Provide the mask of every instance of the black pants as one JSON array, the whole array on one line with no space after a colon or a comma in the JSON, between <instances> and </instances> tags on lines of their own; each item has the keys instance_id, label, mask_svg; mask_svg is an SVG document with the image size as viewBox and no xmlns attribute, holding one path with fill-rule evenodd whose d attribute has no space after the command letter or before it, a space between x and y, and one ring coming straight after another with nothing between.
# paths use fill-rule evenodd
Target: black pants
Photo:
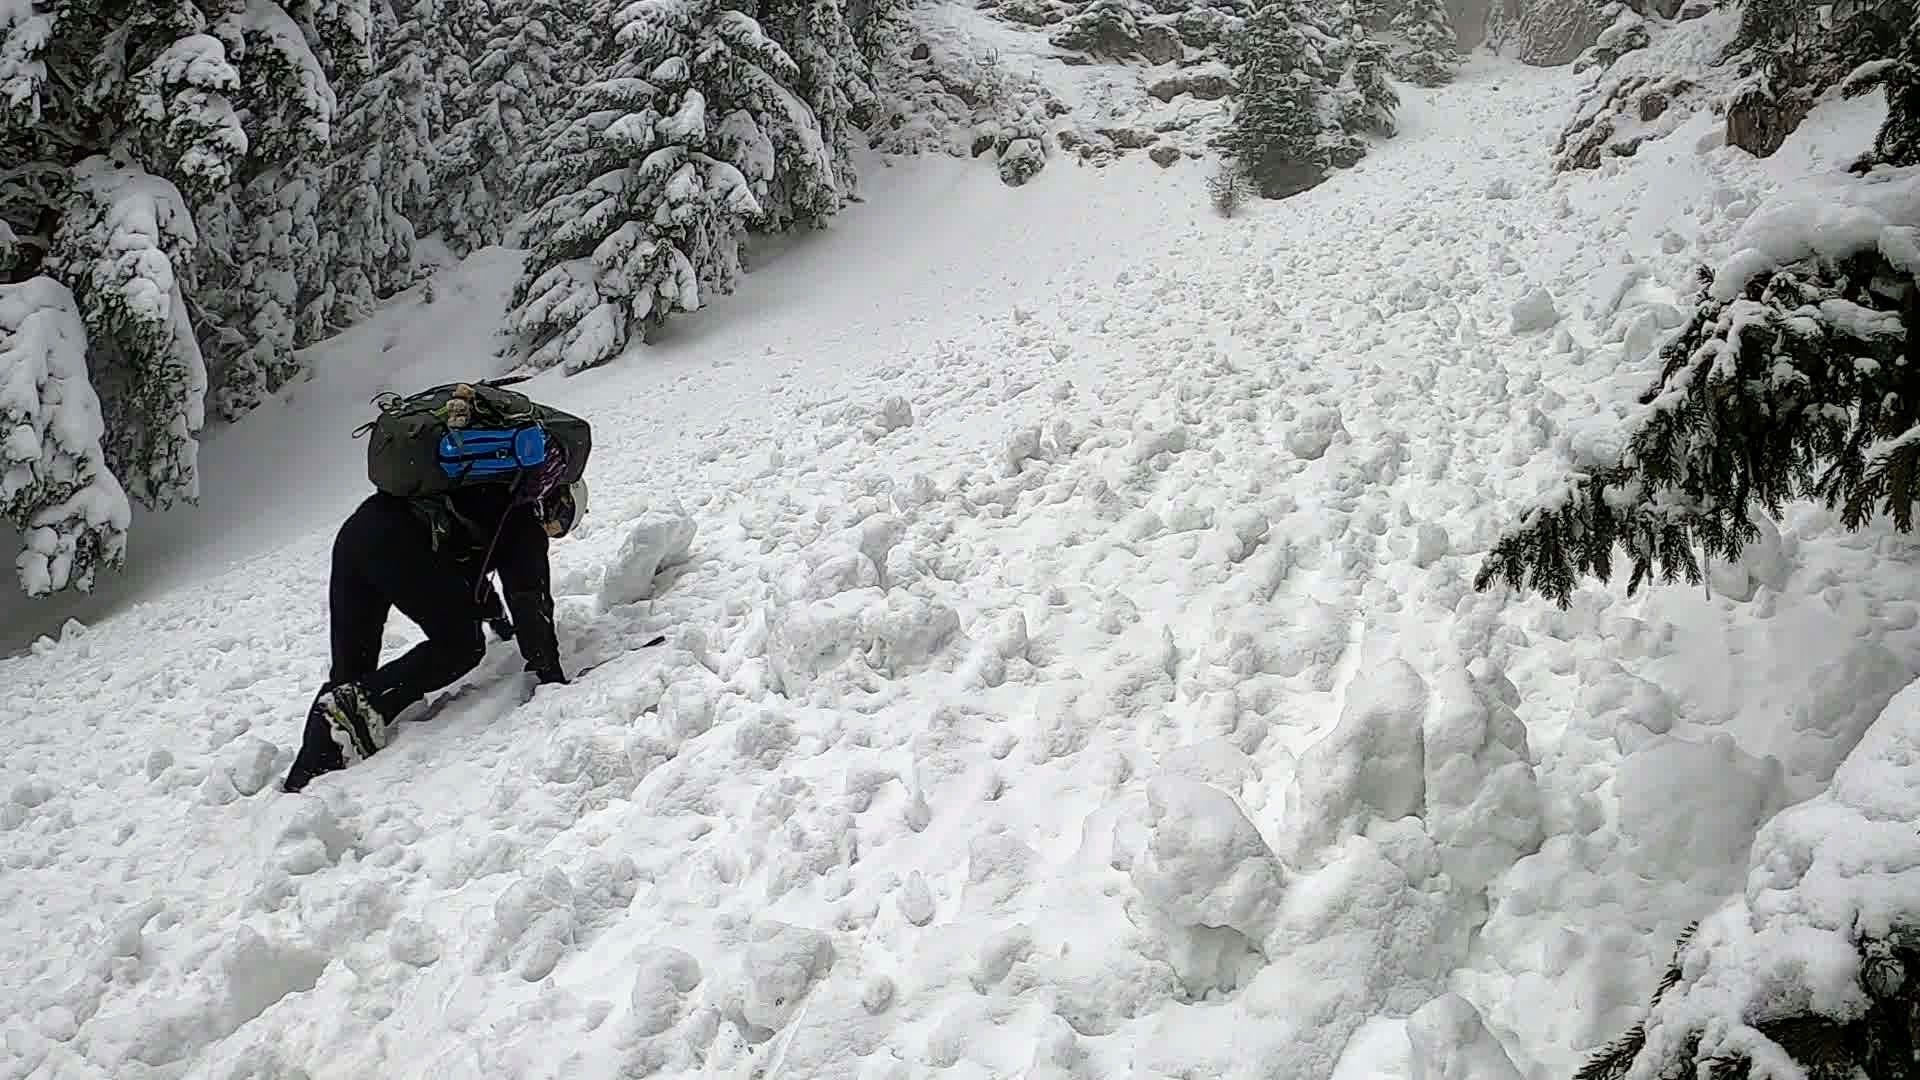
<instances>
[{"instance_id":1,"label":"black pants","mask_svg":"<svg viewBox=\"0 0 1920 1080\"><path fill-rule=\"evenodd\" d=\"M322 695L338 684L357 683L387 720L435 690L448 686L476 667L484 656L478 567L450 560L433 550L429 527L399 499L377 494L364 501L342 526L333 546L329 595L331 667ZM286 787L296 790L315 775L343 767L344 761L324 719L310 718ZM379 663L386 621L396 608L425 632L427 639L385 665Z\"/></svg>"}]
</instances>

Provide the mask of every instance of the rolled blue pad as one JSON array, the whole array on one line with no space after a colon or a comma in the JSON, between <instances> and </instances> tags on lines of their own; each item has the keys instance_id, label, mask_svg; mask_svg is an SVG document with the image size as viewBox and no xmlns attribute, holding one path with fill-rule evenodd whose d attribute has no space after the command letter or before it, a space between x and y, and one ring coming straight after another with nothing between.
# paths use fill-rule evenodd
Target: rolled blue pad
<instances>
[{"instance_id":1,"label":"rolled blue pad","mask_svg":"<svg viewBox=\"0 0 1920 1080\"><path fill-rule=\"evenodd\" d=\"M547 437L544 429L536 425L514 429L465 429L449 432L440 439L437 457L442 470L451 478L482 478L497 477L542 465L547 459Z\"/></svg>"}]
</instances>

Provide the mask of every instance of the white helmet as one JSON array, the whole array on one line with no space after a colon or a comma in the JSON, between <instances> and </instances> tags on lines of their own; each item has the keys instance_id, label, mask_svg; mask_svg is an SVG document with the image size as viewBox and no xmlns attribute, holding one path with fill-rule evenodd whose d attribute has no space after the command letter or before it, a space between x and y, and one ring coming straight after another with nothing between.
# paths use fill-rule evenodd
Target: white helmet
<instances>
[{"instance_id":1,"label":"white helmet","mask_svg":"<svg viewBox=\"0 0 1920 1080\"><path fill-rule=\"evenodd\" d=\"M588 512L588 486L584 477L555 489L541 500L539 506L543 527L550 538L561 538L570 534L577 524Z\"/></svg>"}]
</instances>

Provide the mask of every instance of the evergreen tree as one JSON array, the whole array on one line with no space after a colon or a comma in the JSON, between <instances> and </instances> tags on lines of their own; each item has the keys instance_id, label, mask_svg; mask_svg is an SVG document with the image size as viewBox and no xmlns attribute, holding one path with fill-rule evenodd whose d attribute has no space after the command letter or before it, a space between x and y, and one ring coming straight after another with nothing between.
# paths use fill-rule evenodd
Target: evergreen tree
<instances>
[{"instance_id":1,"label":"evergreen tree","mask_svg":"<svg viewBox=\"0 0 1920 1080\"><path fill-rule=\"evenodd\" d=\"M1427 87L1444 85L1453 79L1453 70L1460 62L1457 39L1448 11L1446 0L1407 0L1393 19L1393 30L1402 38L1402 48L1394 55L1394 72L1408 82Z\"/></svg>"},{"instance_id":2,"label":"evergreen tree","mask_svg":"<svg viewBox=\"0 0 1920 1080\"><path fill-rule=\"evenodd\" d=\"M1698 554L1732 560L1759 531L1749 516L1755 506L1776 517L1788 499L1812 498L1841 509L1844 526L1857 530L1877 511L1887 513L1901 532L1913 528L1913 502L1920 493L1920 367L1908 358L1908 341L1920 328L1920 302L1910 270L1897 268L1871 235L1846 249L1835 247L1780 268L1720 280L1704 269L1697 309L1688 324L1663 350L1660 377L1642 397L1643 411L1620 459L1586 469L1555 501L1532 510L1496 544L1475 579L1479 589L1498 581L1539 591L1565 606L1582 574L1609 581L1616 544L1631 559L1630 593L1647 579L1702 581ZM1910 25L1902 50L1876 73L1889 84L1889 110L1875 147L1889 165L1912 165L1920 154L1915 105L1920 103L1920 29Z\"/></svg>"},{"instance_id":3,"label":"evergreen tree","mask_svg":"<svg viewBox=\"0 0 1920 1080\"><path fill-rule=\"evenodd\" d=\"M1324 51L1332 71L1340 72L1329 97L1333 107L1333 123L1324 125L1329 145L1334 148L1329 157L1338 165L1350 164L1364 155L1364 148L1354 136L1363 133L1389 137L1395 133L1394 115L1400 100L1387 79L1391 59L1387 46L1371 35L1361 23L1350 23L1344 38L1330 42Z\"/></svg>"},{"instance_id":4,"label":"evergreen tree","mask_svg":"<svg viewBox=\"0 0 1920 1080\"><path fill-rule=\"evenodd\" d=\"M1903 38L1897 51L1883 60L1856 71L1843 88L1848 97L1857 96L1877 87L1884 89L1889 107L1872 150L1863 163L1902 166L1920 163L1920 4L1908 14Z\"/></svg>"},{"instance_id":5,"label":"evergreen tree","mask_svg":"<svg viewBox=\"0 0 1920 1080\"><path fill-rule=\"evenodd\" d=\"M216 344L215 361L256 368L261 382L285 376L288 315L276 298L301 288L276 279L273 261L254 256L239 196L252 181L291 161L317 158L331 130L330 70L320 56L350 55L366 8L357 0L303 3L297 20L274 0L160 0L136 5L18 3L0 8L0 271L0 420L11 433L0 449L0 506L27 538L19 569L30 593L91 586L96 568L122 559L129 497L158 508L198 496L197 435L204 421L210 367L201 340Z\"/></svg>"},{"instance_id":6,"label":"evergreen tree","mask_svg":"<svg viewBox=\"0 0 1920 1080\"><path fill-rule=\"evenodd\" d=\"M376 69L355 88L340 120L326 206L334 293L328 325L337 330L365 318L379 301L413 285L418 272L416 220L425 222L431 190L435 129L443 120L444 103L434 77L443 36L440 0L403 0L404 8L385 0L376 0L372 29Z\"/></svg>"},{"instance_id":7,"label":"evergreen tree","mask_svg":"<svg viewBox=\"0 0 1920 1080\"><path fill-rule=\"evenodd\" d=\"M1838 260L1810 260L1719 288L1707 273L1698 308L1685 330L1663 350L1660 380L1641 398L1645 411L1620 460L1585 471L1558 502L1529 512L1517 530L1501 539L1478 574L1478 588L1502 579L1517 588L1533 587L1565 606L1581 573L1609 581L1613 547L1621 546L1633 562L1629 593L1655 574L1663 581L1702 581L1698 552L1730 560L1759 532L1747 515L1754 504L1777 516L1786 500L1811 496L1843 509L1846 526L1857 529L1879 505L1904 529L1911 527L1916 465L1920 465L1920 373L1904 362L1910 304L1878 290L1894 277L1883 256L1870 249Z\"/></svg>"},{"instance_id":8,"label":"evergreen tree","mask_svg":"<svg viewBox=\"0 0 1920 1080\"><path fill-rule=\"evenodd\" d=\"M460 107L460 114L439 154L440 170L434 182L437 227L458 254L505 240L508 227L520 209L513 190L514 178L528 147L537 140L540 128L563 96L555 77L561 46L551 28L554 13L549 3L524 8L507 6L482 43L472 67L472 88Z\"/></svg>"},{"instance_id":9,"label":"evergreen tree","mask_svg":"<svg viewBox=\"0 0 1920 1080\"><path fill-rule=\"evenodd\" d=\"M1230 49L1240 96L1221 144L1266 198L1279 198L1310 188L1326 176L1328 161L1322 148L1318 93L1328 80L1303 0L1270 0L1247 19Z\"/></svg>"},{"instance_id":10,"label":"evergreen tree","mask_svg":"<svg viewBox=\"0 0 1920 1080\"><path fill-rule=\"evenodd\" d=\"M843 0L762 0L758 19L768 34L795 63L798 73L795 89L811 110L831 158L836 194L817 196L813 203L789 209L776 200L764 206L774 228L789 224L820 225L858 191L858 177L852 156L858 129L877 103L871 66L855 41Z\"/></svg>"},{"instance_id":11,"label":"evergreen tree","mask_svg":"<svg viewBox=\"0 0 1920 1080\"><path fill-rule=\"evenodd\" d=\"M335 103L321 53L352 58L359 47L352 23L336 18L304 29L277 9L246 9L223 19L214 29L232 54L246 56L259 73L235 92L235 107L253 138L234 184L197 208L195 216L202 240L197 250L196 328L208 361L211 392L217 414L231 420L252 408L298 373L296 349L318 339L325 330L316 313L327 297L327 265L320 249L316 218L328 160Z\"/></svg>"},{"instance_id":12,"label":"evergreen tree","mask_svg":"<svg viewBox=\"0 0 1920 1080\"><path fill-rule=\"evenodd\" d=\"M791 89L800 80L797 66L751 17L712 0L638 0L601 17L600 27L613 48L605 77L578 92L565 118L549 127L521 174L523 191L539 205L528 225L535 244L515 291L510 326L529 363L572 371L604 362L622 350L632 332L660 323L674 310L694 311L705 296L732 291L748 224L766 217L760 193L797 219L823 211L838 198L832 160L810 111Z\"/></svg>"}]
</instances>

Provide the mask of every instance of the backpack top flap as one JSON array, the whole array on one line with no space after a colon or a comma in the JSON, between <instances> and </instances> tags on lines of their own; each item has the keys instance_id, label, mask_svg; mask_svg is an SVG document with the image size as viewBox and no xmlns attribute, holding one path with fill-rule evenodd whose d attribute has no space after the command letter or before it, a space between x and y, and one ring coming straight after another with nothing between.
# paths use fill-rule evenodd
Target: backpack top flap
<instances>
[{"instance_id":1,"label":"backpack top flap","mask_svg":"<svg viewBox=\"0 0 1920 1080\"><path fill-rule=\"evenodd\" d=\"M368 477L377 489L401 497L439 495L468 483L512 480L523 454L545 459L546 442L543 434L536 434L538 447L511 435L515 429L539 424L536 408L528 397L512 390L481 384L456 383L439 386L404 398L390 394L376 400L381 413L360 430L369 433ZM477 467L462 446L484 440L489 429L506 434L512 440L507 447L509 461L505 468L497 467L501 446L488 446L489 467Z\"/></svg>"},{"instance_id":2,"label":"backpack top flap","mask_svg":"<svg viewBox=\"0 0 1920 1080\"><path fill-rule=\"evenodd\" d=\"M564 457L562 483L573 483L583 476L592 447L591 426L585 419L534 402L524 394L488 382L445 384L405 397L389 393L376 400L381 412L354 434L369 434L368 475L377 490L404 497L436 496L473 483L511 482L523 471L541 466L555 450Z\"/></svg>"}]
</instances>

